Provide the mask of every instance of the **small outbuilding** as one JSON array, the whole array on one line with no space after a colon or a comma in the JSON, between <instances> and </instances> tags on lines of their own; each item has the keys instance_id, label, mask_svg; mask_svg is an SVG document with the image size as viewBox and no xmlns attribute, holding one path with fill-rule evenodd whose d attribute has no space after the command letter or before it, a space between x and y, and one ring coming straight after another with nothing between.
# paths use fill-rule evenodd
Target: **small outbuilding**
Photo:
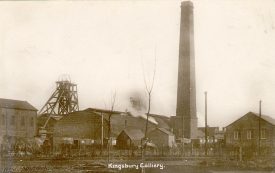
<instances>
[{"instance_id":1,"label":"small outbuilding","mask_svg":"<svg viewBox=\"0 0 275 173\"><path fill-rule=\"evenodd\" d=\"M118 135L117 140L117 145L118 149L128 149L135 148L141 145L141 141L143 137L144 139L144 133L139 129L131 129L127 128L127 129L122 130L120 134Z\"/></svg>"},{"instance_id":2,"label":"small outbuilding","mask_svg":"<svg viewBox=\"0 0 275 173\"><path fill-rule=\"evenodd\" d=\"M171 146L175 145L175 137L173 133L168 130L164 128L157 128L153 130L148 133L148 137L151 142L155 144L158 148L165 147L173 147Z\"/></svg>"}]
</instances>

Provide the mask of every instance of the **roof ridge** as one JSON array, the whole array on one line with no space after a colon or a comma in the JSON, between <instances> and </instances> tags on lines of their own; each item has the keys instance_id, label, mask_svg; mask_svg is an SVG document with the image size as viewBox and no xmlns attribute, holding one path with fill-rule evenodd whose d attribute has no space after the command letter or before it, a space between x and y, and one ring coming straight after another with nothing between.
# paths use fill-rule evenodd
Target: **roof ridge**
<instances>
[{"instance_id":1,"label":"roof ridge","mask_svg":"<svg viewBox=\"0 0 275 173\"><path fill-rule=\"evenodd\" d=\"M275 119L272 117L268 115L261 114L261 119L264 120L269 123L273 125L275 125ZM249 111L249 112L242 116L237 119L225 127L227 127L231 125L239 120L245 116L253 114L252 115L259 117L259 114L251 111Z\"/></svg>"},{"instance_id":2,"label":"roof ridge","mask_svg":"<svg viewBox=\"0 0 275 173\"><path fill-rule=\"evenodd\" d=\"M20 109L29 110L33 110L37 111L38 110L27 101L25 100L16 100L12 99L0 98L0 107L4 108L13 109Z\"/></svg>"},{"instance_id":3,"label":"roof ridge","mask_svg":"<svg viewBox=\"0 0 275 173\"><path fill-rule=\"evenodd\" d=\"M25 100L21 100L13 99L1 98L0 99L13 101L27 101Z\"/></svg>"}]
</instances>

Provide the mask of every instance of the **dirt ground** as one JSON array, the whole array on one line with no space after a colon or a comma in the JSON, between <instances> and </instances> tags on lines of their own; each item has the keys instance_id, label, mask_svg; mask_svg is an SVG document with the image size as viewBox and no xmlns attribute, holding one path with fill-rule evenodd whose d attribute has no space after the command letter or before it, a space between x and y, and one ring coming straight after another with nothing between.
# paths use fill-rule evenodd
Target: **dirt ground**
<instances>
[{"instance_id":1,"label":"dirt ground","mask_svg":"<svg viewBox=\"0 0 275 173\"><path fill-rule=\"evenodd\" d=\"M75 173L73 172L82 173L113 173L117 172L128 173L138 173L142 172L151 173L211 173L275 173L275 169L271 168L267 169L254 168L225 166L226 165L205 165L204 161L200 164L195 161L180 160L178 161L150 161L142 162L139 160L118 160L112 161L108 164L103 160L99 160L79 159L75 158L70 160L43 159L0 159L0 173L33 173L37 172L46 173L50 172L53 173Z\"/></svg>"}]
</instances>

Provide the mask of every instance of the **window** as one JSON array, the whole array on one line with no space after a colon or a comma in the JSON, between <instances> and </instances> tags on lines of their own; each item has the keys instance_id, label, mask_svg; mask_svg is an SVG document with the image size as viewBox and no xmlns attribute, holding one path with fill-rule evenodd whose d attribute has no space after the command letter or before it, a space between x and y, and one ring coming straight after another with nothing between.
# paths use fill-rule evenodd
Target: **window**
<instances>
[{"instance_id":1,"label":"window","mask_svg":"<svg viewBox=\"0 0 275 173\"><path fill-rule=\"evenodd\" d=\"M247 130L247 138L248 140L252 139L252 131L251 130Z\"/></svg>"},{"instance_id":2,"label":"window","mask_svg":"<svg viewBox=\"0 0 275 173\"><path fill-rule=\"evenodd\" d=\"M234 131L234 140L238 140L239 138L239 132L238 131Z\"/></svg>"},{"instance_id":3,"label":"window","mask_svg":"<svg viewBox=\"0 0 275 173\"><path fill-rule=\"evenodd\" d=\"M22 115L21 120L21 126L25 126L25 119Z\"/></svg>"},{"instance_id":4,"label":"window","mask_svg":"<svg viewBox=\"0 0 275 173\"><path fill-rule=\"evenodd\" d=\"M15 117L16 116L12 115L10 121L10 125L15 125Z\"/></svg>"},{"instance_id":5,"label":"window","mask_svg":"<svg viewBox=\"0 0 275 173\"><path fill-rule=\"evenodd\" d=\"M34 119L35 118L31 117L30 122L30 126L33 127L34 125Z\"/></svg>"},{"instance_id":6,"label":"window","mask_svg":"<svg viewBox=\"0 0 275 173\"><path fill-rule=\"evenodd\" d=\"M261 137L260 135L261 139L266 139L266 129L261 129L261 135L260 133Z\"/></svg>"}]
</instances>

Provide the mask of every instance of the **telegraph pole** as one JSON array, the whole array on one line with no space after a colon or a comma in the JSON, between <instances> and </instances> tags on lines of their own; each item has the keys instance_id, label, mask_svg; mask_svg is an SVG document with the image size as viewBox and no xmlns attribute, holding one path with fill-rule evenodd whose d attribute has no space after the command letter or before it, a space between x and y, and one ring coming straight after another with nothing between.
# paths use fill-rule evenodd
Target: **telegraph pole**
<instances>
[{"instance_id":1,"label":"telegraph pole","mask_svg":"<svg viewBox=\"0 0 275 173\"><path fill-rule=\"evenodd\" d=\"M208 91L204 92L205 96L205 156L207 156L207 92Z\"/></svg>"},{"instance_id":2,"label":"telegraph pole","mask_svg":"<svg viewBox=\"0 0 275 173\"><path fill-rule=\"evenodd\" d=\"M261 148L261 105L262 101L260 99L259 104L259 135L258 144L258 148L259 156L260 154L261 150L260 152Z\"/></svg>"},{"instance_id":3,"label":"telegraph pole","mask_svg":"<svg viewBox=\"0 0 275 173\"><path fill-rule=\"evenodd\" d=\"M103 124L104 121L102 111L101 113L101 153L103 150L103 142L104 144L103 138L104 134L103 129L104 131L103 127L104 123Z\"/></svg>"}]
</instances>

